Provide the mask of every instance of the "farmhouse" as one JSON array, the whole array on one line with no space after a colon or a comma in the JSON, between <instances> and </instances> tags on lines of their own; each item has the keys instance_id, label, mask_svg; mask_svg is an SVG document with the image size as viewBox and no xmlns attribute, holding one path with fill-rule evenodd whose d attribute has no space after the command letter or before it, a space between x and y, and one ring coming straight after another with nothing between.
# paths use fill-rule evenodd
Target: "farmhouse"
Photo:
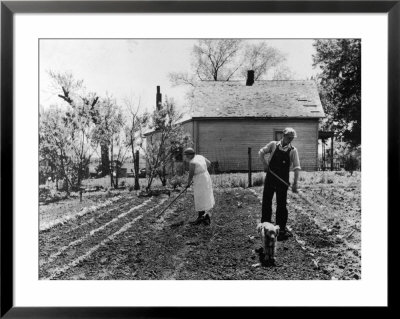
<instances>
[{"instance_id":1,"label":"farmhouse","mask_svg":"<svg viewBox=\"0 0 400 319\"><path fill-rule=\"evenodd\" d=\"M194 88L190 103L191 112L186 120L181 123L187 132L192 136L196 152L205 156L217 166L220 171L244 171L248 169L248 148L251 148L252 170L263 170L262 165L258 158L258 150L272 140L280 140L284 127L292 127L296 130L298 137L293 141L292 145L298 148L302 169L308 171L318 170L318 136L319 120L325 116L315 81L309 80L296 80L274 81L268 80L254 81L254 72L249 71L247 81L202 81Z\"/></svg>"}]
</instances>

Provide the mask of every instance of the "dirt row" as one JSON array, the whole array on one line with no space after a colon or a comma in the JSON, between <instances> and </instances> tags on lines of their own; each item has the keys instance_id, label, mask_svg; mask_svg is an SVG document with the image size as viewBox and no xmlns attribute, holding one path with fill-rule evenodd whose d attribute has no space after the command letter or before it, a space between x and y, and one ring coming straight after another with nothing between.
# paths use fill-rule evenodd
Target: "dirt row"
<instances>
[{"instance_id":1,"label":"dirt row","mask_svg":"<svg viewBox=\"0 0 400 319\"><path fill-rule=\"evenodd\" d=\"M314 269L321 271L332 279L361 279L361 215L360 188L351 185L344 187L315 187L305 186L298 195L288 191L288 199L289 217L288 224L292 231L295 239L308 256L312 258ZM262 188L256 188L260 200L261 198Z\"/></svg>"},{"instance_id":2,"label":"dirt row","mask_svg":"<svg viewBox=\"0 0 400 319\"><path fill-rule=\"evenodd\" d=\"M284 242L280 242L277 249L278 262L276 267L261 267L258 254L254 251L261 245L255 229L260 217L260 205L258 195L240 188L221 191L215 191L216 204L213 214L211 226L189 226L188 221L195 218L193 206L193 195L189 192L168 209L161 218L156 218L157 213L168 203L168 197L141 198L127 194L111 207L105 208L40 233L40 279L48 279L202 279L331 279L331 272L322 267L315 267L314 258L303 248L297 237L293 237ZM310 223L297 217L293 224L298 225ZM299 202L298 206L305 205Z\"/></svg>"},{"instance_id":3,"label":"dirt row","mask_svg":"<svg viewBox=\"0 0 400 319\"><path fill-rule=\"evenodd\" d=\"M110 241L109 237L112 236L133 220L156 207L160 200L156 198L139 198L129 195L122 200L115 203L113 207L103 208L92 213L89 213L81 217L40 233L40 270L39 277L45 279L50 279L59 278L67 270L72 267L79 266L80 262L85 262L85 259L90 256L92 250L100 248L102 243Z\"/></svg>"},{"instance_id":4,"label":"dirt row","mask_svg":"<svg viewBox=\"0 0 400 319\"><path fill-rule=\"evenodd\" d=\"M40 257L43 258L47 255L50 254L60 246L68 245L71 241L84 235L91 231L94 227L98 227L110 221L126 209L133 207L142 203L142 200L133 196L127 195L111 205L86 214L77 218L69 220L67 223L61 224L51 228L51 229L40 232L39 240L40 248Z\"/></svg>"},{"instance_id":5,"label":"dirt row","mask_svg":"<svg viewBox=\"0 0 400 319\"><path fill-rule=\"evenodd\" d=\"M291 196L294 213L293 221L296 232L300 237L304 239L311 252L318 258L318 266L325 271L329 272L333 279L361 279L361 204L360 200L361 196L359 188L350 186L350 187L330 189L305 189L304 196ZM311 200L312 205L308 204Z\"/></svg>"}]
</instances>

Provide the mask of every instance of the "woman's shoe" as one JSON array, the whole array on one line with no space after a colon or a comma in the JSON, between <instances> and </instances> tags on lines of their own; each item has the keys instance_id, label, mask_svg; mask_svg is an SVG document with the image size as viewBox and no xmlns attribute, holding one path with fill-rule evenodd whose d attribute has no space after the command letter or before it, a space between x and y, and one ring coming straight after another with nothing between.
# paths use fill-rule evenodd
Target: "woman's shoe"
<instances>
[{"instance_id":1,"label":"woman's shoe","mask_svg":"<svg viewBox=\"0 0 400 319\"><path fill-rule=\"evenodd\" d=\"M204 219L204 216L205 212L199 212L198 214L198 218L195 220L188 223L191 225L198 225L202 223Z\"/></svg>"},{"instance_id":2,"label":"woman's shoe","mask_svg":"<svg viewBox=\"0 0 400 319\"><path fill-rule=\"evenodd\" d=\"M202 215L201 217L199 216L196 220L192 221L189 222L190 225L198 225L203 223L204 219L204 218Z\"/></svg>"},{"instance_id":3,"label":"woman's shoe","mask_svg":"<svg viewBox=\"0 0 400 319\"><path fill-rule=\"evenodd\" d=\"M208 214L204 216L202 222L204 225L209 226L211 222L210 216Z\"/></svg>"}]
</instances>

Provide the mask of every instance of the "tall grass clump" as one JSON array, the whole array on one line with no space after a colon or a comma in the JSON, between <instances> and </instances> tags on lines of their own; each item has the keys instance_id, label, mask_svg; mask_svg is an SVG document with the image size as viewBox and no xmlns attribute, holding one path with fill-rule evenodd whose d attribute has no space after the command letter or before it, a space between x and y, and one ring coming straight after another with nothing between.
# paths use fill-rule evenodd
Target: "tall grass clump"
<instances>
[{"instance_id":1,"label":"tall grass clump","mask_svg":"<svg viewBox=\"0 0 400 319\"><path fill-rule=\"evenodd\" d=\"M264 181L265 177L263 173L258 173L253 176L252 185L256 187L258 186L262 186L264 185Z\"/></svg>"},{"instance_id":2,"label":"tall grass clump","mask_svg":"<svg viewBox=\"0 0 400 319\"><path fill-rule=\"evenodd\" d=\"M247 174L233 173L229 174L225 174L211 175L213 186L219 188L238 188L236 187L246 188L248 183L248 181Z\"/></svg>"}]
</instances>

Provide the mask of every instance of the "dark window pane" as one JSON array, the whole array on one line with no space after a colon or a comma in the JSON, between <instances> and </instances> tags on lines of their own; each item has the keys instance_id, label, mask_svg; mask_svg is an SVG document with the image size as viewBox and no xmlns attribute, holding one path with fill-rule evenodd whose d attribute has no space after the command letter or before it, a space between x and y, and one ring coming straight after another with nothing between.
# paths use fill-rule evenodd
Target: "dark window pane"
<instances>
[{"instance_id":1,"label":"dark window pane","mask_svg":"<svg viewBox=\"0 0 400 319\"><path fill-rule=\"evenodd\" d=\"M275 131L275 140L278 141L282 139L283 135L283 131Z\"/></svg>"}]
</instances>

